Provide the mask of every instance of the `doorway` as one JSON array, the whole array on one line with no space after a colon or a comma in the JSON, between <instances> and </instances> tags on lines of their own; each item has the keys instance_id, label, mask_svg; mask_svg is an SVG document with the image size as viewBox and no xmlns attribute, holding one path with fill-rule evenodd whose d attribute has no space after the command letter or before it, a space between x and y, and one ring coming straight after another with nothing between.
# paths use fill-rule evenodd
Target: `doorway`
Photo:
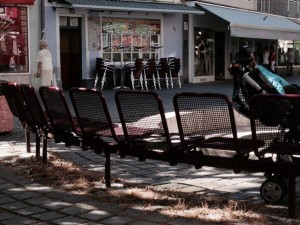
<instances>
[{"instance_id":1,"label":"doorway","mask_svg":"<svg viewBox=\"0 0 300 225\"><path fill-rule=\"evenodd\" d=\"M221 32L215 31L215 78L216 80L225 79L225 32Z\"/></svg>"},{"instance_id":2,"label":"doorway","mask_svg":"<svg viewBox=\"0 0 300 225\"><path fill-rule=\"evenodd\" d=\"M69 89L72 87L77 87L81 86L82 74L82 52L81 39L82 41L81 32L81 19L77 17L64 17L59 18L65 22L60 24L60 47L61 69L61 73L62 89Z\"/></svg>"}]
</instances>

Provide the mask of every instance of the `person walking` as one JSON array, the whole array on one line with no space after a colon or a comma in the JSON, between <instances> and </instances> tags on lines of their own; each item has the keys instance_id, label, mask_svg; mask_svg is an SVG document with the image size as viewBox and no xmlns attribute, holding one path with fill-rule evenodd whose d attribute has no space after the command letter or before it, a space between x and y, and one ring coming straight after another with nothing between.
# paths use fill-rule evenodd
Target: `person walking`
<instances>
[{"instance_id":1,"label":"person walking","mask_svg":"<svg viewBox=\"0 0 300 225\"><path fill-rule=\"evenodd\" d=\"M263 56L263 67L264 65L267 69L269 66L269 54L270 54L269 50L267 46L264 47Z\"/></svg>"},{"instance_id":2,"label":"person walking","mask_svg":"<svg viewBox=\"0 0 300 225\"><path fill-rule=\"evenodd\" d=\"M268 60L269 58L269 68L274 74L275 72L275 68L276 56L275 49L273 45L270 46L270 52Z\"/></svg>"},{"instance_id":3,"label":"person walking","mask_svg":"<svg viewBox=\"0 0 300 225\"><path fill-rule=\"evenodd\" d=\"M294 57L294 53L292 49L293 48L288 48L288 51L286 56L287 58L287 76L293 76L293 71Z\"/></svg>"},{"instance_id":4,"label":"person walking","mask_svg":"<svg viewBox=\"0 0 300 225\"><path fill-rule=\"evenodd\" d=\"M246 67L249 66L250 68L254 68L256 64L255 58L252 50L249 46L249 43L246 39L243 43L243 45L240 49L238 53L237 57L241 62L242 66Z\"/></svg>"},{"instance_id":5,"label":"person walking","mask_svg":"<svg viewBox=\"0 0 300 225\"><path fill-rule=\"evenodd\" d=\"M40 77L41 77L41 86L56 86L56 82L54 81L53 70L52 60L52 56L51 52L46 48L48 48L48 44L46 40L41 40L40 43L40 51L38 52L37 63L38 61L37 76Z\"/></svg>"}]
</instances>

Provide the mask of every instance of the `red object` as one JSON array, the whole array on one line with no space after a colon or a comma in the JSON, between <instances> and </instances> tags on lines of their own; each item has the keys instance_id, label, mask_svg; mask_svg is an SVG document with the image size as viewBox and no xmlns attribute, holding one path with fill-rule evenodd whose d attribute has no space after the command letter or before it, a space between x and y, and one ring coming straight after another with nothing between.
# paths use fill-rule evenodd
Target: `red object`
<instances>
[{"instance_id":1,"label":"red object","mask_svg":"<svg viewBox=\"0 0 300 225\"><path fill-rule=\"evenodd\" d=\"M0 0L0 4L15 4L30 5L34 5L34 1L36 0Z\"/></svg>"},{"instance_id":2,"label":"red object","mask_svg":"<svg viewBox=\"0 0 300 225\"><path fill-rule=\"evenodd\" d=\"M9 132L11 132L13 129L14 124L13 121L13 116L6 101L5 96L0 96L0 119L1 117L0 124L0 133Z\"/></svg>"}]
</instances>

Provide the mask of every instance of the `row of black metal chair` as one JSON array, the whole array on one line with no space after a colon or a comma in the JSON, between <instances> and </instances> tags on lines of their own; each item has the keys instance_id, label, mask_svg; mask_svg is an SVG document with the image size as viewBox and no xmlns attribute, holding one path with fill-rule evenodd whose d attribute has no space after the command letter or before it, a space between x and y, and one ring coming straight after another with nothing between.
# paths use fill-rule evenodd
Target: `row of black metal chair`
<instances>
[{"instance_id":1,"label":"row of black metal chair","mask_svg":"<svg viewBox=\"0 0 300 225\"><path fill-rule=\"evenodd\" d=\"M295 213L295 178L300 175L300 163L292 157L300 154L297 129L300 119L297 112L300 101L300 95L260 95L250 100L251 116L250 115L251 129L246 136L240 137L235 121L234 112L231 100L226 95L211 93L179 93L174 96L174 113L166 113L160 96L152 91L121 90L116 92L115 100L120 119L121 126L115 125L112 121L105 99L101 91L96 89L78 88L72 88L69 93L75 114L75 120L70 110L62 91L56 87L41 87L39 92L47 113L45 117L33 87L26 85L18 85L14 83L7 83L2 85L9 104L15 116L19 118L22 123L26 133L30 130L37 132L37 139L43 137L43 146L47 146L45 141L53 135L55 142L63 142L67 145L79 145L84 149L91 148L99 152L104 152L106 158L105 173L106 186L110 187L110 153L117 153L121 157L128 155L135 156L142 161L148 158L167 161L172 165L183 163L194 165L196 169L206 166L231 169L236 173L243 171L263 172L268 178L261 186L261 196L268 202L276 202L281 200L288 191L289 197L289 216L293 217ZM294 159L290 161L277 160L280 155L288 155ZM44 161L47 154L47 148L43 147ZM272 109L273 114L266 115L266 110ZM289 178L288 188L283 180ZM20 110L24 110L21 117ZM22 118L28 114L28 118ZM277 156L274 160L273 154Z\"/></svg>"},{"instance_id":2,"label":"row of black metal chair","mask_svg":"<svg viewBox=\"0 0 300 225\"><path fill-rule=\"evenodd\" d=\"M173 79L177 79L178 85L181 89L181 77L179 73L181 68L181 59L173 57L167 58L160 58L159 60L151 59L145 60L141 59L137 59L132 63L126 63L122 62L117 65L113 62L108 61L102 58L96 58L96 77L94 85L94 88L97 88L98 83L99 79L101 80L100 89L102 90L104 86L107 81L107 78L111 78L113 81L113 87L116 87L117 81L117 69L121 70L121 85L123 88L123 84L126 74L129 74L131 83L131 88L134 89L138 88L147 90L152 87L156 90L157 85L160 90L163 86L161 80L164 80L164 86L167 88L172 87L173 89L174 85Z\"/></svg>"},{"instance_id":3,"label":"row of black metal chair","mask_svg":"<svg viewBox=\"0 0 300 225\"><path fill-rule=\"evenodd\" d=\"M2 82L1 86L13 115L19 119L25 131L27 147L27 151L30 152L30 133L35 133L36 137L36 156L40 158L40 140L42 139L43 152L42 156L45 163L47 163L47 139L53 139L57 143L63 142L67 146L75 145L80 147L84 150L93 149L98 153L104 152L106 160L105 171L105 176L106 186L110 188L110 153L117 151L116 146L114 125L112 124L105 100L101 92L95 90L83 91L79 88L73 88L70 92L71 101L76 115L72 115L71 111L62 90L57 87L40 87L39 92L40 96L38 96L35 90L32 86L25 84L19 84L11 82ZM91 110L93 106L98 111Z\"/></svg>"}]
</instances>

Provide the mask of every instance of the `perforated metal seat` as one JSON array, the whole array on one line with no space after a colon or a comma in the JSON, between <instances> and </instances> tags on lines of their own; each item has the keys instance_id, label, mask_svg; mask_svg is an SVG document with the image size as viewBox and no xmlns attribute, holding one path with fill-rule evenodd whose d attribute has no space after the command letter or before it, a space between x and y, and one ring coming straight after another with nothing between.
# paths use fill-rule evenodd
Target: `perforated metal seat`
<instances>
[{"instance_id":1,"label":"perforated metal seat","mask_svg":"<svg viewBox=\"0 0 300 225\"><path fill-rule=\"evenodd\" d=\"M171 165L175 165L177 163L176 156L180 154L177 148L176 141L176 136L178 141L178 134L170 135L168 127L162 102L157 93L150 91L117 91L115 97L117 106L126 142L131 148L127 150L127 154L137 156L140 160L144 160L147 158L169 161Z\"/></svg>"},{"instance_id":2,"label":"perforated metal seat","mask_svg":"<svg viewBox=\"0 0 300 225\"><path fill-rule=\"evenodd\" d=\"M58 143L63 142L67 146L75 145L77 146L81 146L80 141L81 131L76 122L76 118L72 115L66 100L63 92L60 88L56 87L40 87L39 91L42 101L44 105L53 131L54 137L55 142Z\"/></svg>"},{"instance_id":3,"label":"perforated metal seat","mask_svg":"<svg viewBox=\"0 0 300 225\"><path fill-rule=\"evenodd\" d=\"M32 120L32 124L36 127L37 131L37 137L38 141L36 142L39 142L39 138L42 138L43 146L43 160L46 164L47 160L47 140L49 139L53 139L53 134L52 129L45 115L44 110L41 105L37 95L36 94L34 87L31 86L26 84L20 84L20 91L23 99L26 105L29 115Z\"/></svg>"},{"instance_id":4,"label":"perforated metal seat","mask_svg":"<svg viewBox=\"0 0 300 225\"><path fill-rule=\"evenodd\" d=\"M116 136L122 137L123 135L122 130L112 123L111 117L108 109L106 101L101 91L95 89L81 88L71 88L70 93L71 101L74 108L78 123L82 133L82 137L83 145L89 146L99 152L105 151L104 152L106 160L105 165L105 176L106 186L109 187L111 186L110 176L110 154L117 151L122 158L124 155L121 140Z\"/></svg>"}]
</instances>

